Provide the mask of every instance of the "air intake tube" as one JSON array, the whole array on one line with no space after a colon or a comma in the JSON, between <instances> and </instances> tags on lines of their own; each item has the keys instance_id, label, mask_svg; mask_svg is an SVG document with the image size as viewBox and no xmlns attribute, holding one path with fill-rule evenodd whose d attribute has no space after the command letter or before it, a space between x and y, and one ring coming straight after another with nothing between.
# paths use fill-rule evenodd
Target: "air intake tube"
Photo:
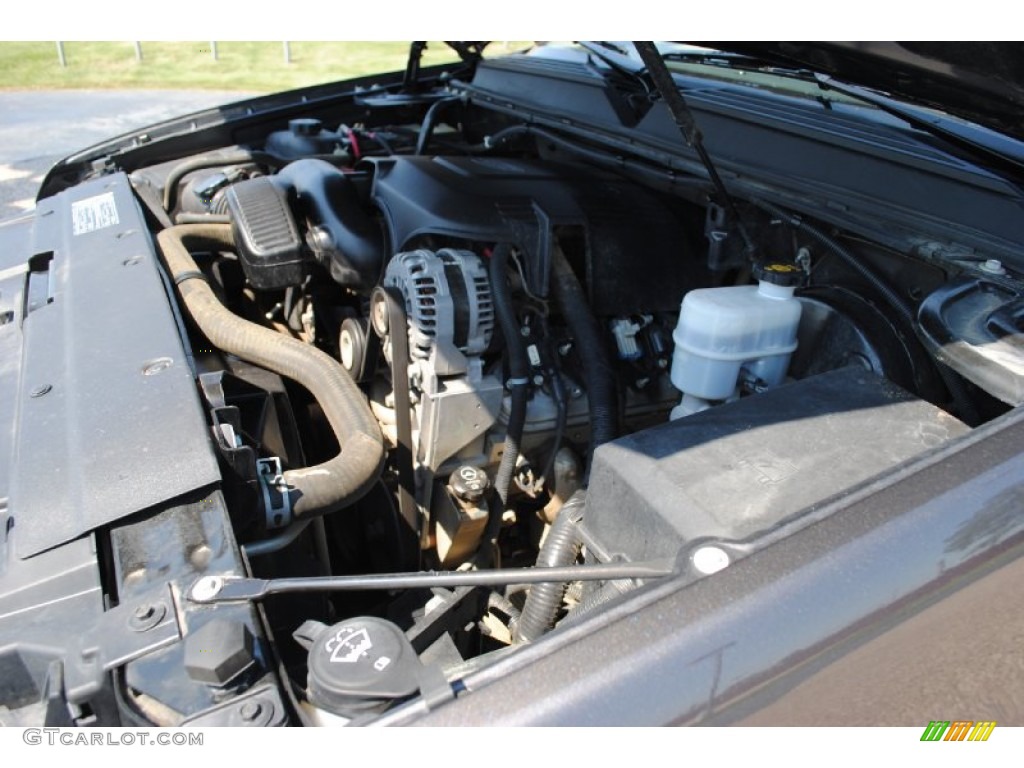
<instances>
[{"instance_id":1,"label":"air intake tube","mask_svg":"<svg viewBox=\"0 0 1024 768\"><path fill-rule=\"evenodd\" d=\"M170 227L156 236L159 247L185 308L200 329L215 346L240 358L292 379L305 387L319 403L339 443L340 454L316 466L286 470L282 478L289 492L292 516L299 520L337 510L358 500L377 482L383 466L384 451L381 433L363 394L340 364L316 348L238 317L224 307L214 294L189 252L190 248L234 250L231 226L222 224L194 224Z\"/></svg>"},{"instance_id":2,"label":"air intake tube","mask_svg":"<svg viewBox=\"0 0 1024 768\"><path fill-rule=\"evenodd\" d=\"M317 159L302 159L289 164L271 179L274 184L284 189L295 202L295 207L315 225L309 245L327 265L334 280L344 286L361 290L368 293L379 280L384 264L384 235L374 220L365 211L357 190L349 177L326 161Z\"/></svg>"}]
</instances>

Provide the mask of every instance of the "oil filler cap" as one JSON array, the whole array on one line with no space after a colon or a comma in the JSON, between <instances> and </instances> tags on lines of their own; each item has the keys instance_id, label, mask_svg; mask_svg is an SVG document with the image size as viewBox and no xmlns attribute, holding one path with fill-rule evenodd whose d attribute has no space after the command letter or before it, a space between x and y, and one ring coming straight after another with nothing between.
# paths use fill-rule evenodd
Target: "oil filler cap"
<instances>
[{"instance_id":1,"label":"oil filler cap","mask_svg":"<svg viewBox=\"0 0 1024 768\"><path fill-rule=\"evenodd\" d=\"M329 627L318 622L306 622L295 633L296 640L309 649L307 686L310 701L323 709L337 714L350 716L381 711L395 700L412 695L419 690L419 673L422 667L412 646L402 630L393 623L373 617L360 617L346 620Z\"/></svg>"}]
</instances>

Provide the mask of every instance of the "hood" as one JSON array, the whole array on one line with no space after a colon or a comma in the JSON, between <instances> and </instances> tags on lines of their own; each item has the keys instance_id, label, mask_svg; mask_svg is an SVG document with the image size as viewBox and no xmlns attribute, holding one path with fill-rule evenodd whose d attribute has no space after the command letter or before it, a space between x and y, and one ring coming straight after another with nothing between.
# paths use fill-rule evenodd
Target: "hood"
<instances>
[{"instance_id":1,"label":"hood","mask_svg":"<svg viewBox=\"0 0 1024 768\"><path fill-rule=\"evenodd\" d=\"M693 44L749 56L787 67L799 67L830 75L839 80L885 92L897 98L944 111L1024 141L1024 46L1018 43L998 42L700 42Z\"/></svg>"}]
</instances>

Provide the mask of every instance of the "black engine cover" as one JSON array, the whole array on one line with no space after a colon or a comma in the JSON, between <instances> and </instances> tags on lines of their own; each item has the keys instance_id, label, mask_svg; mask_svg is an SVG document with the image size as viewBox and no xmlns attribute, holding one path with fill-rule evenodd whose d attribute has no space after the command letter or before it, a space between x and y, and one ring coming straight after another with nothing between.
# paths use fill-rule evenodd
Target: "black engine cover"
<instances>
[{"instance_id":1,"label":"black engine cover","mask_svg":"<svg viewBox=\"0 0 1024 768\"><path fill-rule=\"evenodd\" d=\"M585 264L575 264L583 272L595 314L607 315L676 310L685 291L693 286L693 265L685 258L688 240L682 223L658 196L622 178L581 167L507 158L395 157L373 160L372 198L384 214L392 252L401 252L424 244L421 238L431 236L483 243L510 241L528 253L527 277L534 292L547 296L552 248L560 229L583 234Z\"/></svg>"}]
</instances>

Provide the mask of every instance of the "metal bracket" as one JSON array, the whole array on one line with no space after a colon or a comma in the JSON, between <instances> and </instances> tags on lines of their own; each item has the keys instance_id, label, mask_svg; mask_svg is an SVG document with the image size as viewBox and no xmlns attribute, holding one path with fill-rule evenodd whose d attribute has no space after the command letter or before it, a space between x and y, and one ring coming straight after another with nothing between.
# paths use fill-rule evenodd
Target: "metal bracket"
<instances>
[{"instance_id":1,"label":"metal bracket","mask_svg":"<svg viewBox=\"0 0 1024 768\"><path fill-rule=\"evenodd\" d=\"M173 593L167 584L109 610L99 616L95 625L81 633L65 661L64 684L67 700L74 702L86 701L101 688L103 673L176 641L181 637L176 613Z\"/></svg>"}]
</instances>

